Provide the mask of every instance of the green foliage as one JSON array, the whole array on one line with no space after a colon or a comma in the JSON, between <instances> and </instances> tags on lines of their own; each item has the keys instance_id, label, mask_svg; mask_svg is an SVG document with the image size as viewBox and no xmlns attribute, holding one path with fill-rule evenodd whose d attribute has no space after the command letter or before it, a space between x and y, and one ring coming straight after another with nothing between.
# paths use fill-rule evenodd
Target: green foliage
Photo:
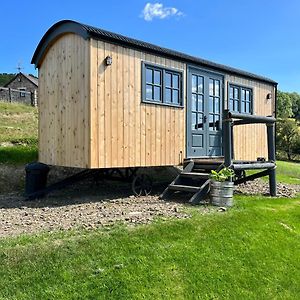
<instances>
[{"instance_id":1,"label":"green foliage","mask_svg":"<svg viewBox=\"0 0 300 300\"><path fill-rule=\"evenodd\" d=\"M0 86L3 86L11 80L15 75L16 74L8 73L0 73Z\"/></svg>"},{"instance_id":2,"label":"green foliage","mask_svg":"<svg viewBox=\"0 0 300 300\"><path fill-rule=\"evenodd\" d=\"M280 118L289 118L291 117L300 120L300 94L293 92L292 93L279 91L277 93L277 116Z\"/></svg>"},{"instance_id":3,"label":"green foliage","mask_svg":"<svg viewBox=\"0 0 300 300\"><path fill-rule=\"evenodd\" d=\"M203 213L201 208L191 208L192 219L160 221L150 225L127 228L120 226L88 231L82 230L2 239L0 243L0 299L24 300L29 299L119 299L299 299L300 291L299 251L300 245L300 210L299 199L249 197L235 196L237 206L222 214L215 211Z\"/></svg>"},{"instance_id":4,"label":"green foliage","mask_svg":"<svg viewBox=\"0 0 300 300\"><path fill-rule=\"evenodd\" d=\"M284 151L286 154L288 159L290 160L292 159L294 154L300 153L299 149L300 149L299 143L300 139L300 130L298 125L297 124L296 120L292 119L278 119L277 126L276 138L276 142L278 149Z\"/></svg>"},{"instance_id":5,"label":"green foliage","mask_svg":"<svg viewBox=\"0 0 300 300\"><path fill-rule=\"evenodd\" d=\"M234 177L234 171L232 169L228 168L225 167L218 172L214 170L211 171L211 173L210 178L216 181L223 182L230 179L233 175Z\"/></svg>"},{"instance_id":6,"label":"green foliage","mask_svg":"<svg viewBox=\"0 0 300 300\"><path fill-rule=\"evenodd\" d=\"M292 107L293 107L292 99L291 98L289 94L289 93L278 91L277 94L277 116L283 118L287 118L292 117L293 113Z\"/></svg>"}]
</instances>

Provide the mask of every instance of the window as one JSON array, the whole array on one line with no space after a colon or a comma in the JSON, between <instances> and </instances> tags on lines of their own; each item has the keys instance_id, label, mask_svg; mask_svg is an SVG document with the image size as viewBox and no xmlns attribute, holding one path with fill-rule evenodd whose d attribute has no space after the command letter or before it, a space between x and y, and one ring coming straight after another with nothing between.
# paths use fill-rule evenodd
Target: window
<instances>
[{"instance_id":1,"label":"window","mask_svg":"<svg viewBox=\"0 0 300 300\"><path fill-rule=\"evenodd\" d=\"M25 97L25 92L21 92L23 91L26 91L26 88L19 88L20 92L20 97Z\"/></svg>"},{"instance_id":2,"label":"window","mask_svg":"<svg viewBox=\"0 0 300 300\"><path fill-rule=\"evenodd\" d=\"M254 113L253 112L253 93L251 88L248 88L240 86L232 85L230 83L229 88L229 110L235 112L250 114Z\"/></svg>"},{"instance_id":3,"label":"window","mask_svg":"<svg viewBox=\"0 0 300 300\"><path fill-rule=\"evenodd\" d=\"M159 66L148 64L143 64L143 84L142 88L143 94L142 102L148 102L168 105L177 106L182 106L182 73L174 70L168 69L163 68Z\"/></svg>"}]
</instances>

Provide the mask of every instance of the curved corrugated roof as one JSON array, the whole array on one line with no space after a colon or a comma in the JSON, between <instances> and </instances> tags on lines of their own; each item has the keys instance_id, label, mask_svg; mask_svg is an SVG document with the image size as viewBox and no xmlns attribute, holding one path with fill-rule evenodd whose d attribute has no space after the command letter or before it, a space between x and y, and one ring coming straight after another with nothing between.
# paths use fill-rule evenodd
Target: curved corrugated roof
<instances>
[{"instance_id":1,"label":"curved corrugated roof","mask_svg":"<svg viewBox=\"0 0 300 300\"><path fill-rule=\"evenodd\" d=\"M118 34L91 26L68 20L63 20L53 25L45 34L38 45L32 58L32 62L37 67L38 67L45 53L52 43L60 36L66 33L75 33L81 35L84 39L93 38L123 45L157 55L179 60L226 73L237 75L270 83L275 85L278 83L273 80L263 76L258 75L232 67L213 62L173 50L165 48L142 41L131 38Z\"/></svg>"}]
</instances>

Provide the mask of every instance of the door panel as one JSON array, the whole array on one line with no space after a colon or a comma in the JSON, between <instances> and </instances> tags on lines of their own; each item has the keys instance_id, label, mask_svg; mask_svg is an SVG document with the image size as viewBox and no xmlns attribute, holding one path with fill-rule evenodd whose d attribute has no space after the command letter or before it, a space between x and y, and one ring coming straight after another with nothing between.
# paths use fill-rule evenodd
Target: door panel
<instances>
[{"instance_id":1,"label":"door panel","mask_svg":"<svg viewBox=\"0 0 300 300\"><path fill-rule=\"evenodd\" d=\"M188 75L187 123L187 156L190 157L213 156L218 156L222 155L221 134L222 136L221 126L222 102L222 90L223 80L221 76L191 68L190 67Z\"/></svg>"}]
</instances>

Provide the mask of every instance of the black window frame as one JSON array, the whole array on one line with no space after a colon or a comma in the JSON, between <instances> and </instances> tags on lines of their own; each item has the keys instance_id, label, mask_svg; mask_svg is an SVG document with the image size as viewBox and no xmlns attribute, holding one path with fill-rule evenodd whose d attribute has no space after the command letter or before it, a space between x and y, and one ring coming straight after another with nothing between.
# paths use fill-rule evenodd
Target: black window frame
<instances>
[{"instance_id":1,"label":"black window frame","mask_svg":"<svg viewBox=\"0 0 300 300\"><path fill-rule=\"evenodd\" d=\"M27 91L26 87L21 87L23 88L18 88L20 92L20 97L26 97L26 91Z\"/></svg>"},{"instance_id":2,"label":"black window frame","mask_svg":"<svg viewBox=\"0 0 300 300\"><path fill-rule=\"evenodd\" d=\"M254 99L253 88L233 83L228 83L228 108L229 110L234 112L252 115L254 114ZM246 105L246 103L250 103L250 112L246 112L246 106L243 112L242 110L242 105ZM246 100L246 98L242 99L242 94L244 90L246 96L246 91L250 92L249 93L249 101ZM238 97L235 97L235 92L233 91L233 97L231 97L230 89L232 88L238 90ZM238 109L235 109L235 102L238 102ZM231 102L233 102L233 111L231 108Z\"/></svg>"},{"instance_id":3,"label":"black window frame","mask_svg":"<svg viewBox=\"0 0 300 300\"><path fill-rule=\"evenodd\" d=\"M184 108L183 97L183 71L177 69L165 67L161 65L146 62L142 62L142 103L146 103L160 105L170 106L180 108ZM154 71L161 71L161 97L160 101L153 99L146 99L147 94L146 91L147 85L156 86L154 79L154 74L152 79L153 79L152 83L146 82L146 69L152 69L154 73ZM171 73L171 86L166 86L166 75ZM173 91L178 91L178 103L173 103ZM166 91L167 89L171 91L171 102L167 102L166 95ZM178 75L178 88L173 86L173 78ZM154 93L153 96L154 98Z\"/></svg>"}]
</instances>

